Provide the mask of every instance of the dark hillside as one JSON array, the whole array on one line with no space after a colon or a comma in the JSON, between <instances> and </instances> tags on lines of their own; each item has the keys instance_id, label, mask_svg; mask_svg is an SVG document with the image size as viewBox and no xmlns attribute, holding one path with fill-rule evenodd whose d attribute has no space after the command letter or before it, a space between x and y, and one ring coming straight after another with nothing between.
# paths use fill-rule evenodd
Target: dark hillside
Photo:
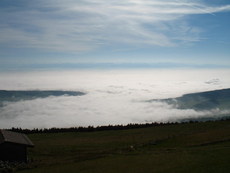
<instances>
[{"instance_id":1,"label":"dark hillside","mask_svg":"<svg viewBox=\"0 0 230 173\"><path fill-rule=\"evenodd\" d=\"M162 101L172 105L177 108L180 109L189 109L202 110L219 109L223 110L224 109L230 109L230 89L223 89L221 90L209 91L205 92L195 93L183 95L182 97L165 99L159 100L150 100L153 101Z\"/></svg>"},{"instance_id":2,"label":"dark hillside","mask_svg":"<svg viewBox=\"0 0 230 173\"><path fill-rule=\"evenodd\" d=\"M20 90L0 90L0 106L5 101L9 102L13 102L23 100L30 100L38 98L43 98L51 96L61 96L65 95L72 96L80 96L85 94L86 93L75 91L71 91L47 90L24 90L26 91Z\"/></svg>"}]
</instances>

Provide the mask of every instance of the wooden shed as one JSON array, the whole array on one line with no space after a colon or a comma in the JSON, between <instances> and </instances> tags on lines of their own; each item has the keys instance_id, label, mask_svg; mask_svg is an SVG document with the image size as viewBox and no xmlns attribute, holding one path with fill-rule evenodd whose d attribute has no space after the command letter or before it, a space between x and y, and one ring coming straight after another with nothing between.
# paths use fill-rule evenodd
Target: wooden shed
<instances>
[{"instance_id":1,"label":"wooden shed","mask_svg":"<svg viewBox=\"0 0 230 173\"><path fill-rule=\"evenodd\" d=\"M4 130L0 130L0 160L5 161L23 162L27 162L28 161L27 156L27 147L34 147L34 145L31 141L25 134L8 131Z\"/></svg>"}]
</instances>

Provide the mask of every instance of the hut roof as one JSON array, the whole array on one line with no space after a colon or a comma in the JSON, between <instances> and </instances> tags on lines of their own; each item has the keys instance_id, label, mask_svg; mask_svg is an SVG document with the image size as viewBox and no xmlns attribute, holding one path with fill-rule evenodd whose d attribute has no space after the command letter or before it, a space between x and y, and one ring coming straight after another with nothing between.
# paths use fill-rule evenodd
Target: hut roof
<instances>
[{"instance_id":1,"label":"hut roof","mask_svg":"<svg viewBox=\"0 0 230 173\"><path fill-rule=\"evenodd\" d=\"M0 130L0 144L8 142L9 143L14 143L22 145L25 145L29 147L33 147L34 145L31 141L25 134L13 132L4 130Z\"/></svg>"}]
</instances>

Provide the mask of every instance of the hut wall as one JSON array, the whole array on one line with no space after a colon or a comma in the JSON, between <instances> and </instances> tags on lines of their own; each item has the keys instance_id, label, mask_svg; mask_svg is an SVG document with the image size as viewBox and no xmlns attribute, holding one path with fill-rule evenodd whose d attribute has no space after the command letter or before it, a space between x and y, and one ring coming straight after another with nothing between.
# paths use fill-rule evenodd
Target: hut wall
<instances>
[{"instance_id":1,"label":"hut wall","mask_svg":"<svg viewBox=\"0 0 230 173\"><path fill-rule=\"evenodd\" d=\"M0 160L7 161L23 162L27 162L27 150L26 146L18 144L8 143L4 143L0 145Z\"/></svg>"}]
</instances>

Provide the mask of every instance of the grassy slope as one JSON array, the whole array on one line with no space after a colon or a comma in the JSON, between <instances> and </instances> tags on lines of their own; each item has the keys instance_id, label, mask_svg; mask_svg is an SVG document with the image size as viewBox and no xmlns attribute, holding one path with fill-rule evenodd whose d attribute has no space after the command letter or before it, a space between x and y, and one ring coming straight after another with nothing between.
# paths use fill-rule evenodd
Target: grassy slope
<instances>
[{"instance_id":1,"label":"grassy slope","mask_svg":"<svg viewBox=\"0 0 230 173\"><path fill-rule=\"evenodd\" d=\"M30 156L35 161L30 165L31 169L20 171L22 173L47 173L51 172L60 173L64 172L73 173L77 172L86 173L95 173L100 172L113 173L117 172L121 173L160 172L199 172L204 172L213 173L230 171L230 121L219 121L217 122L194 123L188 124L166 125L146 128L112 131L107 131L83 133L67 133L35 134L29 135L36 147L30 150Z\"/></svg>"}]
</instances>

